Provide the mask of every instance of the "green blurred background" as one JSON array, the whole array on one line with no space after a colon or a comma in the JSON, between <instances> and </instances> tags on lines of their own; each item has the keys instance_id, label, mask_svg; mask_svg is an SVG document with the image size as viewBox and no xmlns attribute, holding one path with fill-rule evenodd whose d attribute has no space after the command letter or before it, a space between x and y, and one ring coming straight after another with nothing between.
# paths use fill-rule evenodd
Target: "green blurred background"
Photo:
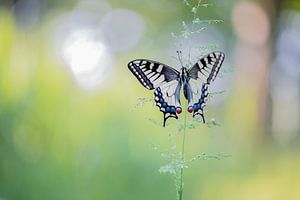
<instances>
[{"instance_id":1,"label":"green blurred background","mask_svg":"<svg viewBox=\"0 0 300 200\"><path fill-rule=\"evenodd\" d=\"M167 162L152 148L153 144L163 149L169 149L169 134L174 133L176 142L180 143L180 135L176 134L177 121L169 119L167 128L158 127L153 121L162 122L162 115L151 102L138 106L138 98L152 98L152 93L142 88L127 68L127 63L136 58L150 58L175 66L180 64L171 57L176 55L176 47L170 33L180 30L182 20L189 21L192 17L190 9L180 0L70 0L66 1L52 0L0 0L0 200L80 199L123 200L177 199L172 176L158 173L158 168ZM300 139L300 89L300 0L240 1L236 0L222 1L204 1L215 5L199 9L198 15L202 19L222 19L225 23L209 25L207 30L190 39L195 45L216 44L226 55L224 70L231 69L232 73L224 73L215 82L210 91L226 90L225 94L216 96L208 105L207 120L215 119L220 126L209 127L204 125L188 132L186 151L188 157L201 153L224 152L232 157L219 160L198 161L186 170L184 195L186 200L253 200L300 200ZM180 43L187 44L187 40L181 38ZM188 51L183 48L184 54Z\"/></svg>"}]
</instances>

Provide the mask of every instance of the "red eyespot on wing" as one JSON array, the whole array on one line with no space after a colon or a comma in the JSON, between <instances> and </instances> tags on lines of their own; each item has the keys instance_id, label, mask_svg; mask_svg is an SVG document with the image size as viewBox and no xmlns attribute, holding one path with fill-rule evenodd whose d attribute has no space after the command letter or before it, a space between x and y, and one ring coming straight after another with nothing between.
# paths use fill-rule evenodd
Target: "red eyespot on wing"
<instances>
[{"instance_id":1,"label":"red eyespot on wing","mask_svg":"<svg viewBox=\"0 0 300 200\"><path fill-rule=\"evenodd\" d=\"M176 113L179 114L182 112L182 108L181 107L177 107L176 109Z\"/></svg>"}]
</instances>

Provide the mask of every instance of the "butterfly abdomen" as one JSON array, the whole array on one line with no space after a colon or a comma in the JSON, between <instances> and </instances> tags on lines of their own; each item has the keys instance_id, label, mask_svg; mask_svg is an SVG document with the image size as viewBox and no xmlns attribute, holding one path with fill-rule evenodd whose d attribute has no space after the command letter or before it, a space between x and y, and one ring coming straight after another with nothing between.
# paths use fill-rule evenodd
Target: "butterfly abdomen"
<instances>
[{"instance_id":1,"label":"butterfly abdomen","mask_svg":"<svg viewBox=\"0 0 300 200\"><path fill-rule=\"evenodd\" d=\"M185 97L188 101L189 104L190 102L191 101L193 97L192 90L191 91L190 87L188 83L185 83L183 86L184 97Z\"/></svg>"}]
</instances>

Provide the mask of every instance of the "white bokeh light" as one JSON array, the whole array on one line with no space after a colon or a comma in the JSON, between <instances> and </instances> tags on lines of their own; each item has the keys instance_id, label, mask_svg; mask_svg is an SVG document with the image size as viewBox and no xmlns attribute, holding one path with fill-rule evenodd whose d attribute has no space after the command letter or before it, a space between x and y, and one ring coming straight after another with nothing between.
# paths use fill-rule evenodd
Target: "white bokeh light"
<instances>
[{"instance_id":1,"label":"white bokeh light","mask_svg":"<svg viewBox=\"0 0 300 200\"><path fill-rule=\"evenodd\" d=\"M56 56L66 65L76 81L82 88L88 90L100 88L111 78L113 78L115 56L118 53L123 52L134 46L139 41L142 36L144 25L144 19L136 13L127 9L111 9L111 7L106 1L88 0L81 0L75 8L70 12L61 17L58 21L54 30L54 41L52 45Z\"/></svg>"},{"instance_id":2,"label":"white bokeh light","mask_svg":"<svg viewBox=\"0 0 300 200\"><path fill-rule=\"evenodd\" d=\"M137 13L127 9L114 9L109 12L102 18L100 26L105 39L111 50L118 53L123 52L127 50L136 45L142 36L144 29L144 19Z\"/></svg>"},{"instance_id":3,"label":"white bokeh light","mask_svg":"<svg viewBox=\"0 0 300 200\"><path fill-rule=\"evenodd\" d=\"M78 30L74 31L65 41L62 46L62 55L65 62L70 68L73 74L79 85L86 89L92 89L97 87L101 85L108 77L111 72L111 66L113 61L112 56L107 48L103 42L99 38L95 37L92 30Z\"/></svg>"},{"instance_id":4,"label":"white bokeh light","mask_svg":"<svg viewBox=\"0 0 300 200\"><path fill-rule=\"evenodd\" d=\"M100 88L112 77L113 71L114 57L103 36L99 23L103 15L110 10L110 6L104 1L89 0L87 1L79 1L78 5L71 12L66 14L60 18L58 20L54 30L54 40L53 45L55 54L63 63L71 73L77 84L84 90L92 90Z\"/></svg>"},{"instance_id":5,"label":"white bokeh light","mask_svg":"<svg viewBox=\"0 0 300 200\"><path fill-rule=\"evenodd\" d=\"M99 63L104 54L106 49L105 48L104 44L91 38L90 39L90 35L88 31L80 30L81 31L74 32L65 42L63 46L63 56L65 60L70 66L73 72L76 73L83 73L87 71L93 70Z\"/></svg>"}]
</instances>

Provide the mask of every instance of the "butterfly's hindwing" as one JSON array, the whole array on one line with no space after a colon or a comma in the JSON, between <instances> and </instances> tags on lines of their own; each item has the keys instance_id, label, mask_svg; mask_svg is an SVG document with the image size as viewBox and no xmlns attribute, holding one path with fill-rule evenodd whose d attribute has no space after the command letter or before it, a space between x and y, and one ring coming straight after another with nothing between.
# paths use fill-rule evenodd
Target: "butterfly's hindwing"
<instances>
[{"instance_id":1,"label":"butterfly's hindwing","mask_svg":"<svg viewBox=\"0 0 300 200\"><path fill-rule=\"evenodd\" d=\"M201 92L201 96L199 100L197 101L199 102L194 103L193 106L193 117L197 116L195 115L200 115L203 121L203 123L205 123L204 112L203 110L206 105L206 103L208 96L208 84L203 83L202 86Z\"/></svg>"},{"instance_id":2,"label":"butterfly's hindwing","mask_svg":"<svg viewBox=\"0 0 300 200\"><path fill-rule=\"evenodd\" d=\"M188 77L194 79L200 79L203 81L202 82L210 84L213 80L214 81L225 58L225 54L221 52L213 52L209 54L200 59L196 64L187 71Z\"/></svg>"},{"instance_id":3,"label":"butterfly's hindwing","mask_svg":"<svg viewBox=\"0 0 300 200\"><path fill-rule=\"evenodd\" d=\"M168 66L158 62L150 60L142 59L137 59L139 60L130 61L132 62L128 63L128 67L132 73L133 73L143 86L150 90L158 87L165 83L178 79L180 73L176 70Z\"/></svg>"},{"instance_id":4,"label":"butterfly's hindwing","mask_svg":"<svg viewBox=\"0 0 300 200\"><path fill-rule=\"evenodd\" d=\"M164 125L165 127L166 121L169 118L173 118L178 119L177 112L176 114L176 109L175 105L172 105L167 102L163 96L164 96L159 86L155 91L154 93L155 97L156 107L157 105L162 113L163 111L164 117L163 127Z\"/></svg>"},{"instance_id":5,"label":"butterfly's hindwing","mask_svg":"<svg viewBox=\"0 0 300 200\"><path fill-rule=\"evenodd\" d=\"M164 127L167 120L167 119L172 117L177 119L179 114L181 113L182 109L180 106L180 97L181 83L179 78L178 80L174 80L168 83L164 84L160 87L156 88L155 93L154 91L156 106L158 106L160 110L164 115L164 120L163 125Z\"/></svg>"}]
</instances>

